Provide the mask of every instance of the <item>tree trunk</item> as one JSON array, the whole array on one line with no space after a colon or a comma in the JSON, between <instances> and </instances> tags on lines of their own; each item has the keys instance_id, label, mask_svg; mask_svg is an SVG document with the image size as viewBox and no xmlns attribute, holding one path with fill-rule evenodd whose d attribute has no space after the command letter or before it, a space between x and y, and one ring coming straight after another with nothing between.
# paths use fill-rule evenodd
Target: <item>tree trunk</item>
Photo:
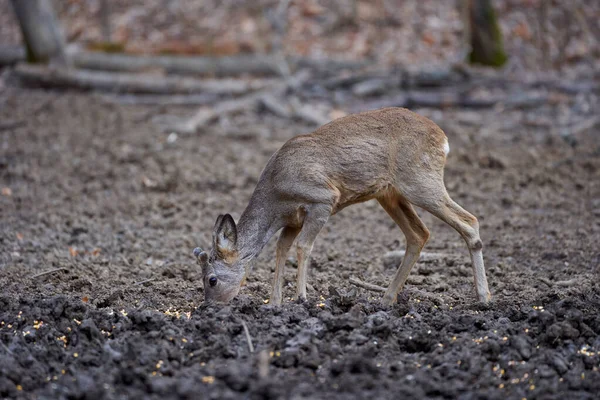
<instances>
[{"instance_id":1,"label":"tree trunk","mask_svg":"<svg viewBox=\"0 0 600 400\"><path fill-rule=\"evenodd\" d=\"M502 36L495 12L490 0L463 0L468 10L469 22L468 33L470 37L471 50L469 56L469 62L497 67L502 66L508 58L504 50Z\"/></svg>"},{"instance_id":2,"label":"tree trunk","mask_svg":"<svg viewBox=\"0 0 600 400\"><path fill-rule=\"evenodd\" d=\"M62 64L66 64L66 59L64 49L64 41L60 26L54 12L51 0L12 0L12 5L18 20L23 36L26 48L27 58L28 62L41 63L47 63L51 61L56 61Z\"/></svg>"}]
</instances>

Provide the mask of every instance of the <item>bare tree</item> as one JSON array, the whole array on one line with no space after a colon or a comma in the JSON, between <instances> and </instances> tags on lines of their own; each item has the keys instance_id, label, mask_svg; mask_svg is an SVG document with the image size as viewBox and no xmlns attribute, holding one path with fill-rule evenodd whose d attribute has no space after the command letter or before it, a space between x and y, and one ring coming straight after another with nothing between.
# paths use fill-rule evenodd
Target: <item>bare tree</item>
<instances>
[{"instance_id":1,"label":"bare tree","mask_svg":"<svg viewBox=\"0 0 600 400\"><path fill-rule=\"evenodd\" d=\"M461 0L461 10L464 26L463 47L469 48L468 55L469 62L498 67L504 64L508 58L504 50L502 35L491 0Z\"/></svg>"},{"instance_id":2,"label":"bare tree","mask_svg":"<svg viewBox=\"0 0 600 400\"><path fill-rule=\"evenodd\" d=\"M64 46L64 38L58 21L54 12L51 0L11 0L12 6L19 22L26 48L28 62L43 63L47 63L51 61L66 64L67 60L65 55Z\"/></svg>"}]
</instances>

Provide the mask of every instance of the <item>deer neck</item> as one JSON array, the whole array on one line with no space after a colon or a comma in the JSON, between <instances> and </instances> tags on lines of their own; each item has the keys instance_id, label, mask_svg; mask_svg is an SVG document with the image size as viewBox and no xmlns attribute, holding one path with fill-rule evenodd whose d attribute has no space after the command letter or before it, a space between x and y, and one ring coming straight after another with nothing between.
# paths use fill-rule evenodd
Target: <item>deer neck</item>
<instances>
[{"instance_id":1,"label":"deer neck","mask_svg":"<svg viewBox=\"0 0 600 400\"><path fill-rule=\"evenodd\" d=\"M270 239L282 226L277 217L275 217L262 204L268 204L268 202L256 199L252 199L240 218L237 226L238 234L238 250L240 254L240 258L249 261L257 257Z\"/></svg>"}]
</instances>

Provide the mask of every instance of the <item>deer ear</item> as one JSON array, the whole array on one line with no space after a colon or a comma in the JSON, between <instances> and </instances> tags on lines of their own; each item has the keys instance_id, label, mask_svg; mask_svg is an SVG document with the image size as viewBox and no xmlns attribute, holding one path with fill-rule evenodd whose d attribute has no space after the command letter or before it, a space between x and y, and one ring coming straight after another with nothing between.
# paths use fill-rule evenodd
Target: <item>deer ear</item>
<instances>
[{"instance_id":1,"label":"deer ear","mask_svg":"<svg viewBox=\"0 0 600 400\"><path fill-rule=\"evenodd\" d=\"M197 261L200 265L204 267L208 261L208 254L200 248L196 247L193 251L194 256L196 257Z\"/></svg>"},{"instance_id":2,"label":"deer ear","mask_svg":"<svg viewBox=\"0 0 600 400\"><path fill-rule=\"evenodd\" d=\"M217 218L213 228L212 237L212 241L213 241L212 245L213 249L217 249L217 238L219 229L223 220L224 216L223 214L220 214Z\"/></svg>"},{"instance_id":3,"label":"deer ear","mask_svg":"<svg viewBox=\"0 0 600 400\"><path fill-rule=\"evenodd\" d=\"M217 231L221 224L223 220L224 216L225 215L221 214L217 217L215 224L213 228L213 235L216 235Z\"/></svg>"},{"instance_id":4,"label":"deer ear","mask_svg":"<svg viewBox=\"0 0 600 400\"><path fill-rule=\"evenodd\" d=\"M220 254L226 255L237 250L237 230L235 222L230 214L227 214L220 218L220 223L215 232L215 247Z\"/></svg>"}]
</instances>

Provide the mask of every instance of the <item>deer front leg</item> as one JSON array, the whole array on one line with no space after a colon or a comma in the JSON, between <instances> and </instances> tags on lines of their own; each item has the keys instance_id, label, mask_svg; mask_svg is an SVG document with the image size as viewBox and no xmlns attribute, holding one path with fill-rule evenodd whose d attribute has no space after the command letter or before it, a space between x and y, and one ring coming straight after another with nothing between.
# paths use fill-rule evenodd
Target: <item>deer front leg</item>
<instances>
[{"instance_id":1,"label":"deer front leg","mask_svg":"<svg viewBox=\"0 0 600 400\"><path fill-rule=\"evenodd\" d=\"M281 233L277 243L275 273L272 288L272 292L270 300L270 304L278 306L281 305L282 299L282 291L284 276L284 272L286 257L288 252L291 247L294 240L300 231L300 228L284 227Z\"/></svg>"},{"instance_id":2,"label":"deer front leg","mask_svg":"<svg viewBox=\"0 0 600 400\"><path fill-rule=\"evenodd\" d=\"M305 216L303 225L298 238L297 245L298 272L297 273L297 298L305 300L307 296L306 291L308 263L313 246L315 240L331 214L331 205L320 204L311 206L307 211Z\"/></svg>"}]
</instances>

